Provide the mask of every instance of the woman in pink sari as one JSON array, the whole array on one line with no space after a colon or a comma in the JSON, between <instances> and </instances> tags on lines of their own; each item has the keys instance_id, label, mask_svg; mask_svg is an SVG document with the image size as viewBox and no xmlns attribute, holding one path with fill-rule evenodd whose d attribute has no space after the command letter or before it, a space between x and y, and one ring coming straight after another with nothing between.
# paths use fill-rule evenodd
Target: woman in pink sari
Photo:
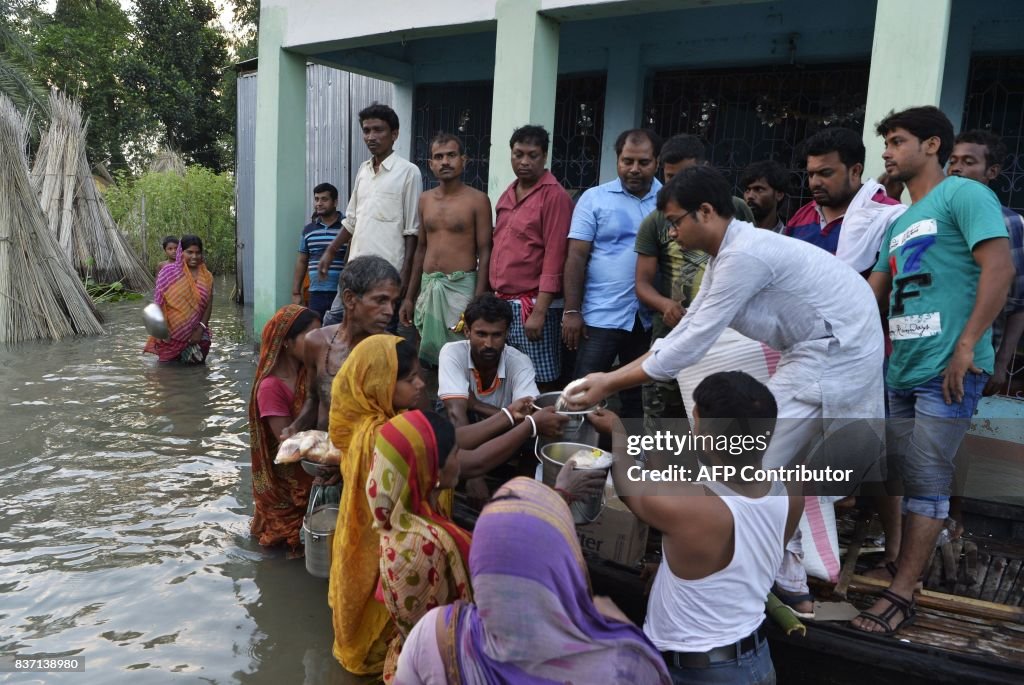
<instances>
[{"instance_id":1,"label":"woman in pink sari","mask_svg":"<svg viewBox=\"0 0 1024 685\"><path fill-rule=\"evenodd\" d=\"M161 307L170 331L170 338L166 340L148 339L143 352L156 354L160 362L180 361L186 363L203 363L210 349L211 339L208 324L212 312L213 276L204 265L202 240L196 235L184 235L179 243L174 263L163 266L157 278L154 302Z\"/></svg>"}]
</instances>

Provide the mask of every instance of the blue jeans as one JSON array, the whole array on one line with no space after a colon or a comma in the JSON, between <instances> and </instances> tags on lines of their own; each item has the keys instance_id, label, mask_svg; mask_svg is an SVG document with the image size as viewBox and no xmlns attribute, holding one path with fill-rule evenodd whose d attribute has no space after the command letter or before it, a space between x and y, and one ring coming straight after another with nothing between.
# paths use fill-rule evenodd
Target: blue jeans
<instances>
[{"instance_id":1,"label":"blue jeans","mask_svg":"<svg viewBox=\"0 0 1024 685\"><path fill-rule=\"evenodd\" d=\"M310 291L309 296L308 308L317 313L322 321L330 308L337 292L333 291Z\"/></svg>"},{"instance_id":2,"label":"blue jeans","mask_svg":"<svg viewBox=\"0 0 1024 685\"><path fill-rule=\"evenodd\" d=\"M737 658L713 664L706 668L680 668L669 663L668 668L674 685L773 685L777 682L767 640L761 640L755 648Z\"/></svg>"},{"instance_id":3,"label":"blue jeans","mask_svg":"<svg viewBox=\"0 0 1024 685\"><path fill-rule=\"evenodd\" d=\"M894 473L902 482L904 489L904 510L929 518L944 520L948 515L950 494L954 473L954 459L975 411L988 377L985 373L967 373L964 379L964 395L962 401L946 405L942 391L943 378L939 376L911 389L888 389L890 419L887 423L887 443Z\"/></svg>"}]
</instances>

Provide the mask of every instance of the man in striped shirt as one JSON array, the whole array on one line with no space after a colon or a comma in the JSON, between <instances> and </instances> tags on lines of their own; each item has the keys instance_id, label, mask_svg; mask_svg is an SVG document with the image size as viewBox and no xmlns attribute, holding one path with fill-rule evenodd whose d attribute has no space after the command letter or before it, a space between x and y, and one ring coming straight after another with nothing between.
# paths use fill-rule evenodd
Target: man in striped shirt
<instances>
[{"instance_id":1,"label":"man in striped shirt","mask_svg":"<svg viewBox=\"0 0 1024 685\"><path fill-rule=\"evenodd\" d=\"M334 256L326 275L322 276L317 272L317 265L321 256L341 230L342 215L337 211L338 190L331 183L321 183L314 188L314 216L312 221L303 228L293 277L292 304L302 304L302 286L305 275L309 275L309 308L316 312L322 319L330 307L337 291L339 278L346 259L347 246L342 246Z\"/></svg>"}]
</instances>

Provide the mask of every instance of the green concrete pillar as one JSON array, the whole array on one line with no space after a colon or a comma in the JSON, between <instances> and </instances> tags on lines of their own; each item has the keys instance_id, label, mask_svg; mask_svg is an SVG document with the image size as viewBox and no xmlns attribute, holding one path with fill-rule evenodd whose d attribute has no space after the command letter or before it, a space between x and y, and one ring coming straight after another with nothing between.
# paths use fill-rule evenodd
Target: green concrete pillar
<instances>
[{"instance_id":1,"label":"green concrete pillar","mask_svg":"<svg viewBox=\"0 0 1024 685\"><path fill-rule=\"evenodd\" d=\"M952 0L878 0L877 4L866 107L864 138L866 149L865 175L876 177L885 170L881 160L884 143L874 130L877 123L892 110L898 111L912 106L929 105L939 106L941 100Z\"/></svg>"},{"instance_id":2,"label":"green concrete pillar","mask_svg":"<svg viewBox=\"0 0 1024 685\"><path fill-rule=\"evenodd\" d=\"M515 179L510 164L508 140L515 128L529 123L541 125L553 134L559 39L559 28L557 22L538 14L541 0L497 0L496 9L497 24L488 184L488 191L492 204L496 204L501 192ZM549 166L553 149L549 149Z\"/></svg>"},{"instance_id":3,"label":"green concrete pillar","mask_svg":"<svg viewBox=\"0 0 1024 685\"><path fill-rule=\"evenodd\" d=\"M287 24L287 9L283 7L264 7L260 19L259 61L255 156L254 284L254 332L258 339L264 325L281 306L289 303L297 247L304 218L308 218L310 200L306 196L306 58L281 48Z\"/></svg>"},{"instance_id":4,"label":"green concrete pillar","mask_svg":"<svg viewBox=\"0 0 1024 685\"><path fill-rule=\"evenodd\" d=\"M615 140L622 131L640 126L643 100L644 77L640 54L641 50L640 42L615 48L609 49L600 168L600 182L604 183L613 180L617 175L616 154L614 148Z\"/></svg>"},{"instance_id":5,"label":"green concrete pillar","mask_svg":"<svg viewBox=\"0 0 1024 685\"><path fill-rule=\"evenodd\" d=\"M973 8L962 2L954 2L949 25L957 30L950 30L947 46L939 107L951 120L957 133L961 130L970 78L971 53L974 36L973 18L970 14Z\"/></svg>"},{"instance_id":6,"label":"green concrete pillar","mask_svg":"<svg viewBox=\"0 0 1024 685\"><path fill-rule=\"evenodd\" d=\"M413 142L415 137L413 96L415 85L411 82L405 81L393 82L393 96L392 107L399 118L399 136L394 147L395 151L402 157L413 162Z\"/></svg>"}]
</instances>

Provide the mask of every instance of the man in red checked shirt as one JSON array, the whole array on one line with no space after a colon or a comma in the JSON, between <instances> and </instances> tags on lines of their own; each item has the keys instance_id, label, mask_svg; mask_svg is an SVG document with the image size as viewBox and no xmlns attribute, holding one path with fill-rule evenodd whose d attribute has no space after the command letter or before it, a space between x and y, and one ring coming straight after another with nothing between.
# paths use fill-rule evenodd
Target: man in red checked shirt
<instances>
[{"instance_id":1,"label":"man in red checked shirt","mask_svg":"<svg viewBox=\"0 0 1024 685\"><path fill-rule=\"evenodd\" d=\"M511 162L516 179L502 194L496 205L496 219L489 272L490 282L497 296L510 302L513 310L513 321L508 333L507 342L529 356L535 368L538 387L542 392L556 389L554 384L561 374L561 351L560 328L564 303L562 299L563 268L567 249L567 239L573 208L571 199L555 177L545 168L550 139L547 131L540 126L526 125L515 130L510 140Z\"/></svg>"}]
</instances>

